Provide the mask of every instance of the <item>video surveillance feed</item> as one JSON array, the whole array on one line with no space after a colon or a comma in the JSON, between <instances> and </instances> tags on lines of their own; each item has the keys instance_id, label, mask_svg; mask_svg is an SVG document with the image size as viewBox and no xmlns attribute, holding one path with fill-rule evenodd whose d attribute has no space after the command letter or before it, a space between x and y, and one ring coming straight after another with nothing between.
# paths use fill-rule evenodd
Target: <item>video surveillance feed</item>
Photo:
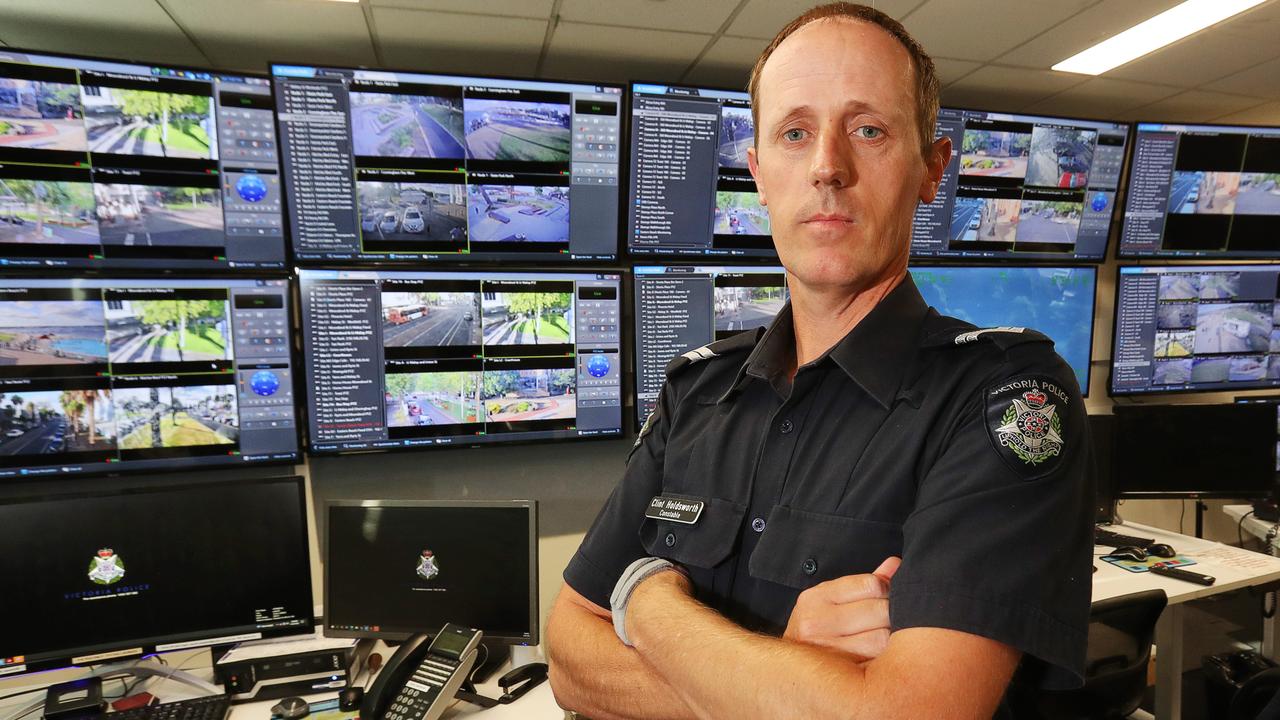
<instances>
[{"instance_id":1,"label":"video surveillance feed","mask_svg":"<svg viewBox=\"0 0 1280 720\"><path fill-rule=\"evenodd\" d=\"M1119 251L1120 257L1217 258L1280 258L1280 127L1265 127L1140 123L1137 127L1135 151Z\"/></svg>"},{"instance_id":2,"label":"video surveillance feed","mask_svg":"<svg viewBox=\"0 0 1280 720\"><path fill-rule=\"evenodd\" d=\"M1129 125L1119 123L940 108L936 134L951 138L953 152L935 201L918 206L914 220L911 253L914 258L1103 261L1124 159Z\"/></svg>"},{"instance_id":3,"label":"video surveillance feed","mask_svg":"<svg viewBox=\"0 0 1280 720\"><path fill-rule=\"evenodd\" d=\"M39 268L173 270L278 270L286 267L281 191L270 83L266 78L212 71L169 68L0 48L0 266L12 269Z\"/></svg>"},{"instance_id":4,"label":"video surveillance feed","mask_svg":"<svg viewBox=\"0 0 1280 720\"><path fill-rule=\"evenodd\" d=\"M487 273L305 270L300 273L304 346L307 358L311 450L316 453L607 436L621 434L620 275L615 273L491 272Z\"/></svg>"},{"instance_id":5,"label":"video surveillance feed","mask_svg":"<svg viewBox=\"0 0 1280 720\"><path fill-rule=\"evenodd\" d=\"M1277 288L1280 266L1272 265L1121 267L1117 289L1117 314L1111 389L1114 394L1181 391L1229 390L1280 386L1280 305Z\"/></svg>"},{"instance_id":6,"label":"video surveillance feed","mask_svg":"<svg viewBox=\"0 0 1280 720\"><path fill-rule=\"evenodd\" d=\"M608 260L617 257L618 182L621 86L286 65L274 65L271 70L279 93L277 100L294 254L303 263L348 261L395 264L424 260L518 260L541 261Z\"/></svg>"},{"instance_id":7,"label":"video surveillance feed","mask_svg":"<svg viewBox=\"0 0 1280 720\"><path fill-rule=\"evenodd\" d=\"M286 280L116 280L96 279L7 279L0 283L0 478L225 467L292 461L298 457L288 310L289 286Z\"/></svg>"}]
</instances>

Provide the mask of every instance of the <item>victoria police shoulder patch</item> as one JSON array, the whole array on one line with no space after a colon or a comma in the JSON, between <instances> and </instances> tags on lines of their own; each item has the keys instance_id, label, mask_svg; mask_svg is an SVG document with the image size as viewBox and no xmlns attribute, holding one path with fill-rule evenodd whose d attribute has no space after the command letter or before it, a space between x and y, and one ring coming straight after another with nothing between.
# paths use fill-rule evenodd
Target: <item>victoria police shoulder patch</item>
<instances>
[{"instance_id":1,"label":"victoria police shoulder patch","mask_svg":"<svg viewBox=\"0 0 1280 720\"><path fill-rule=\"evenodd\" d=\"M1074 428L1069 428L1071 395L1062 383L1044 375L1027 375L1012 378L988 387L985 393L985 418L988 434L995 451L1019 475L1031 479L1047 475L1060 463L1071 443L1079 442Z\"/></svg>"}]
</instances>

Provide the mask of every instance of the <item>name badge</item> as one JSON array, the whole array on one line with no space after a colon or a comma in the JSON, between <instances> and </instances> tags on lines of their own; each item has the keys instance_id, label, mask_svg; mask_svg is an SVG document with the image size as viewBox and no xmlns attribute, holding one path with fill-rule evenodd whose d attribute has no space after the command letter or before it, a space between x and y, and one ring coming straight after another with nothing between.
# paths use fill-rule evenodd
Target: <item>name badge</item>
<instances>
[{"instance_id":1,"label":"name badge","mask_svg":"<svg viewBox=\"0 0 1280 720\"><path fill-rule=\"evenodd\" d=\"M663 520L685 524L693 524L697 522L704 507L704 501L668 496L654 496L645 512L647 518Z\"/></svg>"}]
</instances>

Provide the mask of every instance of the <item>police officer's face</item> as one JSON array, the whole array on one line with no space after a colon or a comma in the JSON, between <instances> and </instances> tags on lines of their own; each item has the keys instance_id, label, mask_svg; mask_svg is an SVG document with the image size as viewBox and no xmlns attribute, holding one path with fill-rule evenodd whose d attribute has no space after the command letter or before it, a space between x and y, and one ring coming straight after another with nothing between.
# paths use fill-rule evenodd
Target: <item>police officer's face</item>
<instances>
[{"instance_id":1,"label":"police officer's face","mask_svg":"<svg viewBox=\"0 0 1280 720\"><path fill-rule=\"evenodd\" d=\"M837 287L856 292L906 271L912 216L918 199L931 200L938 186L925 164L916 120L915 77L909 54L893 37L875 25L847 20L820 20L800 28L775 49L762 70L758 86L759 142L748 158L763 203L767 204L776 248L793 281L812 288Z\"/></svg>"}]
</instances>

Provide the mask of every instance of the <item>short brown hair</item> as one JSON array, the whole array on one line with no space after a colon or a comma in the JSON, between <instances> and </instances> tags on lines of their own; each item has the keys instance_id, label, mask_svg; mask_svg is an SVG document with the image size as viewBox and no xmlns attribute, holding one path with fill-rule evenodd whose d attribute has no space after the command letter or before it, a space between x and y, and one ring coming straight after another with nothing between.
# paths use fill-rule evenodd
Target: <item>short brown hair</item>
<instances>
[{"instance_id":1,"label":"short brown hair","mask_svg":"<svg viewBox=\"0 0 1280 720\"><path fill-rule=\"evenodd\" d=\"M829 19L847 19L876 25L898 40L909 54L916 76L915 98L917 127L921 140L922 153L927 153L935 137L935 127L939 104L940 86L932 59L901 23L875 8L848 2L833 2L812 8L786 25L763 51L751 71L748 88L751 100L756 144L759 138L759 81L764 65L779 45L800 28L814 21Z\"/></svg>"}]
</instances>

